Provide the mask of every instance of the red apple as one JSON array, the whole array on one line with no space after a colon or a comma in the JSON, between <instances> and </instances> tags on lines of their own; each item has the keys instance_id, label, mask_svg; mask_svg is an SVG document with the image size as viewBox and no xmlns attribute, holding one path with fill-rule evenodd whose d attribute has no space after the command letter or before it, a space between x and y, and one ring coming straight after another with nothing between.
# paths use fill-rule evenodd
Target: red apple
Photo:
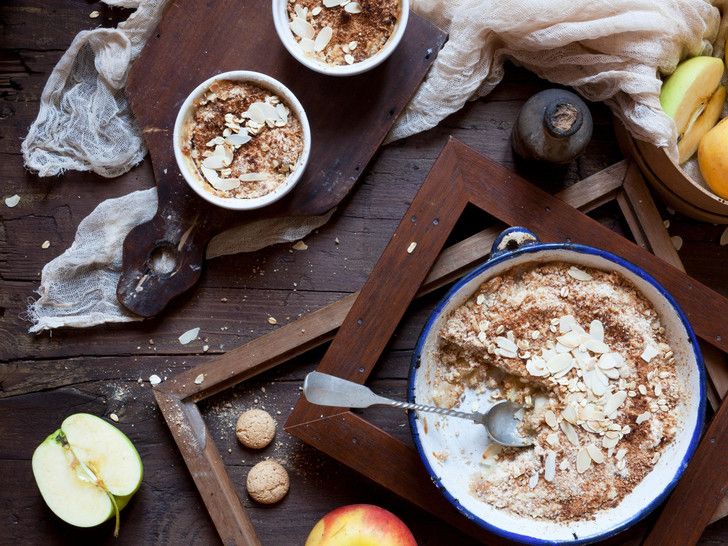
<instances>
[{"instance_id":1,"label":"red apple","mask_svg":"<svg viewBox=\"0 0 728 546\"><path fill-rule=\"evenodd\" d=\"M418 546L412 534L405 524L396 516L390 512L377 506L364 504L342 506L330 512L317 522L307 538L305 546Z\"/></svg>"}]
</instances>

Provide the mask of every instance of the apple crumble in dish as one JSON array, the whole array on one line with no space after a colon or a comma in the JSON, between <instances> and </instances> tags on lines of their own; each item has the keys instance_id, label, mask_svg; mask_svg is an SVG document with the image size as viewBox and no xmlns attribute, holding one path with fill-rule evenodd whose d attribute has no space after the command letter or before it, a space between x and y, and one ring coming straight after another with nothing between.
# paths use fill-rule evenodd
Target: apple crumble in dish
<instances>
[{"instance_id":1,"label":"apple crumble in dish","mask_svg":"<svg viewBox=\"0 0 728 546\"><path fill-rule=\"evenodd\" d=\"M503 448L492 443L485 450L470 483L470 493L483 502L516 515L554 521L592 518L597 512L617 505L653 469L665 447L675 439L677 422L674 410L684 393L675 371L676 361L657 312L629 281L619 274L557 262L520 265L482 283L466 302L452 311L440 329L431 386L433 400L439 407L459 407L465 388L481 393L490 392L491 403L507 398L523 406L518 427L535 441L533 448Z\"/></svg>"}]
</instances>

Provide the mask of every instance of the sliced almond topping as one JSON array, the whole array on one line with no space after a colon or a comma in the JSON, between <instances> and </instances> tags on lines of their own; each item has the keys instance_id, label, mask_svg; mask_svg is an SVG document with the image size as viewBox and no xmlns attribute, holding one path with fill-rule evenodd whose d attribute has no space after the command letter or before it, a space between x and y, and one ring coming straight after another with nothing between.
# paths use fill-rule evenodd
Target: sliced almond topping
<instances>
[{"instance_id":1,"label":"sliced almond topping","mask_svg":"<svg viewBox=\"0 0 728 546\"><path fill-rule=\"evenodd\" d=\"M560 427L562 431L566 436L569 441L574 445L578 446L579 444L578 435L575 428L567 421L560 421Z\"/></svg>"},{"instance_id":2,"label":"sliced almond topping","mask_svg":"<svg viewBox=\"0 0 728 546\"><path fill-rule=\"evenodd\" d=\"M550 410L546 410L544 414L544 419L547 425L555 429L558 425L557 418L554 412Z\"/></svg>"},{"instance_id":3,"label":"sliced almond topping","mask_svg":"<svg viewBox=\"0 0 728 546\"><path fill-rule=\"evenodd\" d=\"M481 305L484 303L485 299L485 295L479 293L476 299L476 304Z\"/></svg>"},{"instance_id":4,"label":"sliced almond topping","mask_svg":"<svg viewBox=\"0 0 728 546\"><path fill-rule=\"evenodd\" d=\"M350 65L354 63L355 61L354 57L352 55L348 54L347 53L344 57L346 63Z\"/></svg>"},{"instance_id":5,"label":"sliced almond topping","mask_svg":"<svg viewBox=\"0 0 728 546\"><path fill-rule=\"evenodd\" d=\"M602 322L598 320L594 320L590 323L589 334L590 336L599 341L604 341L604 327Z\"/></svg>"},{"instance_id":6,"label":"sliced almond topping","mask_svg":"<svg viewBox=\"0 0 728 546\"><path fill-rule=\"evenodd\" d=\"M581 448L578 452L576 458L576 469L579 474L583 474L592 464L592 460L586 448Z\"/></svg>"},{"instance_id":7,"label":"sliced almond topping","mask_svg":"<svg viewBox=\"0 0 728 546\"><path fill-rule=\"evenodd\" d=\"M558 433L551 433L546 436L546 440L548 444L554 447L559 445L560 444L559 440L559 436Z\"/></svg>"},{"instance_id":8,"label":"sliced almond topping","mask_svg":"<svg viewBox=\"0 0 728 546\"><path fill-rule=\"evenodd\" d=\"M579 346L583 341L583 337L577 332L572 330L563 335L559 336L557 339L558 342L567 347L571 348L575 348Z\"/></svg>"},{"instance_id":9,"label":"sliced almond topping","mask_svg":"<svg viewBox=\"0 0 728 546\"><path fill-rule=\"evenodd\" d=\"M645 411L637 416L635 421L638 425L650 419L652 415L650 411Z\"/></svg>"},{"instance_id":10,"label":"sliced almond topping","mask_svg":"<svg viewBox=\"0 0 728 546\"><path fill-rule=\"evenodd\" d=\"M252 172L250 173L244 173L239 176L239 180L242 182L255 182L267 180L270 176L268 173Z\"/></svg>"},{"instance_id":11,"label":"sliced almond topping","mask_svg":"<svg viewBox=\"0 0 728 546\"><path fill-rule=\"evenodd\" d=\"M576 267L572 266L567 272L569 276L575 279L582 281L587 281L592 280L592 276L588 273Z\"/></svg>"},{"instance_id":12,"label":"sliced almond topping","mask_svg":"<svg viewBox=\"0 0 728 546\"><path fill-rule=\"evenodd\" d=\"M560 353L547 360L546 363L548 370L553 374L560 372L566 369L570 369L573 365L573 360L571 356L567 353Z\"/></svg>"},{"instance_id":13,"label":"sliced almond topping","mask_svg":"<svg viewBox=\"0 0 728 546\"><path fill-rule=\"evenodd\" d=\"M317 16L321 13L322 9L320 6L315 6L311 11L311 15L315 17L316 16Z\"/></svg>"},{"instance_id":14,"label":"sliced almond topping","mask_svg":"<svg viewBox=\"0 0 728 546\"><path fill-rule=\"evenodd\" d=\"M625 456L627 453L627 449L623 448L620 448L616 453L615 458L618 460L622 460Z\"/></svg>"},{"instance_id":15,"label":"sliced almond topping","mask_svg":"<svg viewBox=\"0 0 728 546\"><path fill-rule=\"evenodd\" d=\"M208 169L218 170L224 168L226 165L223 157L219 155L211 155L203 160L201 166Z\"/></svg>"},{"instance_id":16,"label":"sliced almond topping","mask_svg":"<svg viewBox=\"0 0 728 546\"><path fill-rule=\"evenodd\" d=\"M302 48L305 53L311 53L315 52L315 41L308 38L302 38L299 42L300 47Z\"/></svg>"},{"instance_id":17,"label":"sliced almond topping","mask_svg":"<svg viewBox=\"0 0 728 546\"><path fill-rule=\"evenodd\" d=\"M506 337L498 336L495 340L497 345L501 348L509 352L517 353L518 349L517 345L512 341Z\"/></svg>"},{"instance_id":18,"label":"sliced almond topping","mask_svg":"<svg viewBox=\"0 0 728 546\"><path fill-rule=\"evenodd\" d=\"M603 342L593 338L587 340L583 343L584 348L594 353L609 353L609 347Z\"/></svg>"},{"instance_id":19,"label":"sliced almond topping","mask_svg":"<svg viewBox=\"0 0 728 546\"><path fill-rule=\"evenodd\" d=\"M556 453L552 451L549 451L546 456L544 464L544 480L548 482L552 482L555 477L556 465Z\"/></svg>"},{"instance_id":20,"label":"sliced almond topping","mask_svg":"<svg viewBox=\"0 0 728 546\"><path fill-rule=\"evenodd\" d=\"M536 471L530 478L528 484L529 489L533 489L537 486L539 478L539 475Z\"/></svg>"},{"instance_id":21,"label":"sliced almond topping","mask_svg":"<svg viewBox=\"0 0 728 546\"><path fill-rule=\"evenodd\" d=\"M220 191L227 191L238 188L242 182L237 178L218 178L213 180L210 180L210 184L216 189Z\"/></svg>"},{"instance_id":22,"label":"sliced almond topping","mask_svg":"<svg viewBox=\"0 0 728 546\"><path fill-rule=\"evenodd\" d=\"M323 5L328 8L332 8L335 7L340 6L341 2L341 0L323 0Z\"/></svg>"},{"instance_id":23,"label":"sliced almond topping","mask_svg":"<svg viewBox=\"0 0 728 546\"><path fill-rule=\"evenodd\" d=\"M588 452L589 456L595 463L600 464L604 463L604 456L602 452L598 447L593 444L588 444L586 447L586 451Z\"/></svg>"},{"instance_id":24,"label":"sliced almond topping","mask_svg":"<svg viewBox=\"0 0 728 546\"><path fill-rule=\"evenodd\" d=\"M224 141L231 145L237 146L243 145L250 142L251 138L247 131L241 131L240 133L228 135L224 140Z\"/></svg>"},{"instance_id":25,"label":"sliced almond topping","mask_svg":"<svg viewBox=\"0 0 728 546\"><path fill-rule=\"evenodd\" d=\"M659 350L653 345L649 344L645 346L642 354L640 356L645 362L649 363L653 358L659 354Z\"/></svg>"},{"instance_id":26,"label":"sliced almond topping","mask_svg":"<svg viewBox=\"0 0 728 546\"><path fill-rule=\"evenodd\" d=\"M362 12L362 8L360 4L357 2L349 2L344 6L344 10L347 12L351 14L357 14Z\"/></svg>"},{"instance_id":27,"label":"sliced almond topping","mask_svg":"<svg viewBox=\"0 0 728 546\"><path fill-rule=\"evenodd\" d=\"M573 424L576 424L577 419L577 415L574 406L570 404L564 408L564 409L561 413L561 415L564 419Z\"/></svg>"},{"instance_id":28,"label":"sliced almond topping","mask_svg":"<svg viewBox=\"0 0 728 546\"><path fill-rule=\"evenodd\" d=\"M333 35L333 29L329 26L325 26L319 32L314 42L314 51L319 52L326 48L330 41Z\"/></svg>"},{"instance_id":29,"label":"sliced almond topping","mask_svg":"<svg viewBox=\"0 0 728 546\"><path fill-rule=\"evenodd\" d=\"M537 356L534 356L526 362L526 370L533 376L540 377L544 377L550 374L546 367L546 362L541 358Z\"/></svg>"},{"instance_id":30,"label":"sliced almond topping","mask_svg":"<svg viewBox=\"0 0 728 546\"><path fill-rule=\"evenodd\" d=\"M294 17L290 23L290 27L293 33L302 38L314 39L315 31L312 25L305 20L299 17Z\"/></svg>"}]
</instances>

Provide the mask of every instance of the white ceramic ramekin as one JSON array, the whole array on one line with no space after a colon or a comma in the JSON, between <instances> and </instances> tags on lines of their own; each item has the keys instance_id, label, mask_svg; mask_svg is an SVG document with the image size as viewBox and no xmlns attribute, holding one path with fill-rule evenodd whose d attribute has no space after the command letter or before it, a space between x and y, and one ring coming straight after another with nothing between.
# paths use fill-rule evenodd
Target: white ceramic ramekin
<instances>
[{"instance_id":1,"label":"white ceramic ramekin","mask_svg":"<svg viewBox=\"0 0 728 546\"><path fill-rule=\"evenodd\" d=\"M176 161L182 175L192 190L205 200L220 207L233 210L252 210L261 208L279 200L292 190L304 172L310 155L311 145L311 133L308 119L302 106L294 94L283 84L270 76L257 72L240 70L221 73L206 80L197 86L185 100L179 110L174 127L173 136L173 147ZM303 133L304 146L295 167L284 182L271 192L262 196L247 199L218 197L205 188L208 184L190 157L183 153L182 149L186 139L185 128L190 120L193 102L206 93L212 83L221 80L248 82L269 90L273 94L277 95L299 120Z\"/></svg>"},{"instance_id":2,"label":"white ceramic ramekin","mask_svg":"<svg viewBox=\"0 0 728 546\"><path fill-rule=\"evenodd\" d=\"M287 12L288 0L272 0L272 8L274 24L278 35L285 48L290 52L293 57L305 66L319 73L332 76L349 76L359 74L370 70L385 61L397 47L405 32L409 16L410 0L399 0L401 8L400 15L393 33L383 47L374 55L360 62L349 65L331 65L319 60L315 57L306 54L295 39L290 27L290 20Z\"/></svg>"},{"instance_id":3,"label":"white ceramic ramekin","mask_svg":"<svg viewBox=\"0 0 728 546\"><path fill-rule=\"evenodd\" d=\"M474 472L483 472L478 463L489 441L483 427L460 419L441 419L438 426L426 426L414 411L410 413L410 424L415 445L433 482L450 502L466 517L481 527L514 541L536 545L592 543L613 536L645 517L663 501L676 484L698 444L704 417L706 395L703 362L695 335L685 315L664 287L639 267L611 253L591 247L569 243L540 243L533 234L524 228L514 227L503 232L496 240L489 260L457 283L436 307L426 324L415 349L409 376L408 401L433 405L433 380L440 329L453 310L463 304L482 283L516 266L556 261L618 273L632 283L657 311L665 328L668 341L675 354L677 375L685 390L685 397L673 413L678 425L674 441L667 446L655 466L617 506L600 511L595 518L568 522L544 521L515 515L479 500L470 493L470 478ZM480 396L467 388L461 406L470 409L474 403L486 405L488 390ZM447 452L449 456L441 461L433 453Z\"/></svg>"}]
</instances>

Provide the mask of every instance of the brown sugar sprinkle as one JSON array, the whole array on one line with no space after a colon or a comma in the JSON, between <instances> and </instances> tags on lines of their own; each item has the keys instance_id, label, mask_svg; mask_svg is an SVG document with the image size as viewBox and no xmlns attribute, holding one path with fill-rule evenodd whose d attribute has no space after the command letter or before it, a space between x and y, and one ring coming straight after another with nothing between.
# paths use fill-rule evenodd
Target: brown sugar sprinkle
<instances>
[{"instance_id":1,"label":"brown sugar sprinkle","mask_svg":"<svg viewBox=\"0 0 728 546\"><path fill-rule=\"evenodd\" d=\"M336 0L297 0L288 4L288 14L294 36L305 52L328 64L335 65L344 65L360 62L374 55L382 49L393 33L401 11L400 0L343 0L337 4Z\"/></svg>"},{"instance_id":2,"label":"brown sugar sprinkle","mask_svg":"<svg viewBox=\"0 0 728 546\"><path fill-rule=\"evenodd\" d=\"M304 146L302 125L293 112L271 91L251 83L223 80L212 82L207 93L193 104L192 120L187 128L189 140L183 151L192 161L198 169L207 191L222 197L251 198L266 195L282 184L295 168ZM275 114L275 118L256 121L247 116L251 108L259 107L262 103ZM203 168L206 159L217 152L229 154L225 163L212 170Z\"/></svg>"},{"instance_id":3,"label":"brown sugar sprinkle","mask_svg":"<svg viewBox=\"0 0 728 546\"><path fill-rule=\"evenodd\" d=\"M484 455L486 469L471 476L471 493L482 501L521 516L558 521L589 520L601 510L616 506L655 466L663 449L673 441L679 418L679 406L684 393L675 371L675 359L657 313L634 286L618 274L556 262L515 268L482 284L469 300L451 313L441 331L433 384L433 401L443 407L456 407L466 387L481 392L492 389L491 399L509 398L525 407L521 430L535 439L534 449L501 449L498 458Z\"/></svg>"}]
</instances>

